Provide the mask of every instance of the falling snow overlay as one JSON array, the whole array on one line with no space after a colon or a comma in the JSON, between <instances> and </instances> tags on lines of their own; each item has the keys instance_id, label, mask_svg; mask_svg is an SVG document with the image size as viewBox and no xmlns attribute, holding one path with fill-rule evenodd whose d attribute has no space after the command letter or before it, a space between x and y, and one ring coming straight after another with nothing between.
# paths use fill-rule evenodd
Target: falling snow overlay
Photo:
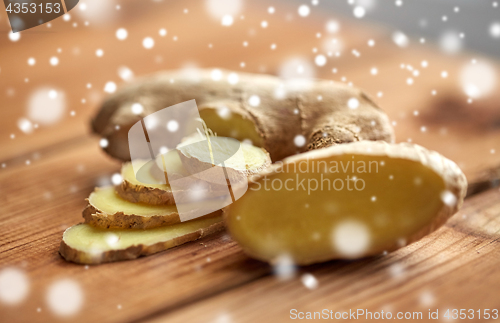
<instances>
[{"instance_id":1,"label":"falling snow overlay","mask_svg":"<svg viewBox=\"0 0 500 323\"><path fill-rule=\"evenodd\" d=\"M485 310L493 317L494 305L500 303L497 283L500 195L499 183L500 147L500 0L469 1L391 0L310 0L284 1L216 0L184 1L67 0L60 16L18 33L10 30L28 23L22 15L0 14L0 97L0 187L1 195L0 230L0 322L52 322L57 321L112 322L140 321L149 318L160 321L205 322L280 322L290 319L292 309L303 312L356 310L357 303L373 313L422 312L426 322L428 313L439 310L439 321L460 321L460 309L473 310L475 322L485 318ZM65 260L58 251L65 229L83 222L82 211L93 188L122 185L121 160L109 157L119 141L128 137L128 125L143 119L146 128L164 129L166 138L184 132L183 120L175 117L161 122L147 115L182 101L184 94L201 106L214 108L206 123L224 122L257 132L249 138L243 130L242 142L269 149L264 139L275 136L278 144L309 155L313 135L335 146L350 145L341 142L372 140L363 135L379 128L382 121L369 114L362 115L363 125L305 130L320 117L329 125L355 118L372 105L387 113L387 124L393 126L395 143L416 144L446 156L465 173L469 187L465 202L451 186L441 185L431 192L427 177L389 169L391 163L387 159L376 182L379 187L356 199L365 216L335 210L343 202L334 191L318 204L314 195L255 203L255 209L269 202L273 222L281 219L277 216L298 204L297 221L290 216L277 231L267 232L266 222L252 224L266 237L252 251L229 230L146 257L102 265L78 264ZM426 236L404 209L417 195L412 195L398 206L398 221L393 221L382 211L388 197L383 193L399 184L398 195L410 186L436 198L422 208L462 208L455 214L442 214L439 230ZM321 244L340 258L302 267L293 256L294 248L312 256ZM262 122L252 128L252 121L266 119L270 114L297 120L297 126L284 132L282 125ZM102 246L111 250L120 246L124 239L117 230L103 229ZM103 102L113 102L110 107L127 113L110 113L105 123L94 122ZM144 80L161 76L163 71L178 71L159 86L142 86ZM337 220L328 225L311 226L310 213ZM277 75L281 80L262 79L253 85L245 73ZM378 244L383 233L393 227L405 233ZM280 236L293 229L293 249L280 243ZM204 69L209 82L225 90L204 91ZM267 262L253 254L262 250L272 250L272 259ZM335 106L342 112L325 117L320 109ZM161 144L151 148L165 154L176 148ZM164 177L161 163L154 163L153 176ZM241 135L232 129L226 132L216 131L220 137ZM458 319L442 317L457 308ZM252 111L240 121L238 109ZM178 86L178 93L165 95L170 86ZM249 220L238 213L238 224ZM375 246L377 254L364 257ZM245 232L252 232L251 223L246 223ZM261 90L260 83L273 85ZM320 89L316 80L325 80Z\"/></svg>"}]
</instances>

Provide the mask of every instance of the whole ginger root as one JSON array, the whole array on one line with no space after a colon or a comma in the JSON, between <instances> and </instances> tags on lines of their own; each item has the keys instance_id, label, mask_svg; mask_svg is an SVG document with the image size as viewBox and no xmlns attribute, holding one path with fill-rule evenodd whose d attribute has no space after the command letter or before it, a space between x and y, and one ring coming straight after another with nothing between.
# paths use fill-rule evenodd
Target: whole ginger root
<instances>
[{"instance_id":1,"label":"whole ginger root","mask_svg":"<svg viewBox=\"0 0 500 323\"><path fill-rule=\"evenodd\" d=\"M227 78L231 71L222 70L223 79L217 80L212 79L210 70L200 70L190 73L180 70L159 73L139 80L120 89L106 100L92 122L93 131L110 142L105 149L111 156L124 161L130 160L128 145L128 129L142 117L133 113L131 108L134 103L140 103L144 108L143 115L147 115L181 102L195 99L202 118L210 129L220 136L250 141L255 145L268 151L273 162L304 151L350 142L365 140L380 140L392 142L395 138L387 116L362 90L332 81L315 81L303 90L289 89L282 80L274 76L243 73L238 72L238 83L230 84Z\"/></svg>"}]
</instances>

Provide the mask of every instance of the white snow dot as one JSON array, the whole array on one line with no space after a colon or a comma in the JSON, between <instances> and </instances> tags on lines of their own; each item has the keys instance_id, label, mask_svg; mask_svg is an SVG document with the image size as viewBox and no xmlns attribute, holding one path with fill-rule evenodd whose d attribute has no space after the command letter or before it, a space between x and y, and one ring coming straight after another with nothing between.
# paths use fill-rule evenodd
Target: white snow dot
<instances>
[{"instance_id":1,"label":"white snow dot","mask_svg":"<svg viewBox=\"0 0 500 323\"><path fill-rule=\"evenodd\" d=\"M177 131L179 127L179 123L175 120L170 120L169 122L168 120L167 126L167 130L171 132L175 132Z\"/></svg>"},{"instance_id":2,"label":"white snow dot","mask_svg":"<svg viewBox=\"0 0 500 323\"><path fill-rule=\"evenodd\" d=\"M408 85L412 85L414 82L415 81L411 78L408 78L406 81L406 82Z\"/></svg>"},{"instance_id":3,"label":"white snow dot","mask_svg":"<svg viewBox=\"0 0 500 323\"><path fill-rule=\"evenodd\" d=\"M366 12L365 8L364 8L361 6L357 6L353 9L353 13L356 18L363 18L365 16Z\"/></svg>"},{"instance_id":4,"label":"white snow dot","mask_svg":"<svg viewBox=\"0 0 500 323\"><path fill-rule=\"evenodd\" d=\"M167 30L163 28L159 30L159 34L162 38L163 37L167 35Z\"/></svg>"},{"instance_id":5,"label":"white snow dot","mask_svg":"<svg viewBox=\"0 0 500 323\"><path fill-rule=\"evenodd\" d=\"M315 58L315 62L317 66L324 66L326 64L327 60L325 56L323 55L317 55Z\"/></svg>"},{"instance_id":6,"label":"white snow dot","mask_svg":"<svg viewBox=\"0 0 500 323\"><path fill-rule=\"evenodd\" d=\"M395 44L400 47L407 47L409 44L409 40L407 36L403 33L401 31L397 31L392 34L392 39Z\"/></svg>"},{"instance_id":7,"label":"white snow dot","mask_svg":"<svg viewBox=\"0 0 500 323\"><path fill-rule=\"evenodd\" d=\"M305 5L301 5L300 7L299 5L298 11L299 15L303 17L305 17L309 15L310 14L310 10L309 6Z\"/></svg>"},{"instance_id":8,"label":"white snow dot","mask_svg":"<svg viewBox=\"0 0 500 323\"><path fill-rule=\"evenodd\" d=\"M286 255L279 255L281 256L277 257L273 263L273 271L279 280L283 281L288 280L294 277L296 273L297 269L296 265L294 264L293 260L290 256Z\"/></svg>"},{"instance_id":9,"label":"white snow dot","mask_svg":"<svg viewBox=\"0 0 500 323\"><path fill-rule=\"evenodd\" d=\"M347 220L337 225L332 232L332 241L335 248L342 255L350 257L356 257L361 255L369 248L370 242L370 233L366 225L362 222L351 220Z\"/></svg>"},{"instance_id":10,"label":"white snow dot","mask_svg":"<svg viewBox=\"0 0 500 323\"><path fill-rule=\"evenodd\" d=\"M459 34L453 31L447 31L440 36L439 43L440 47L442 51L449 54L453 54L457 53L462 49L463 45L463 43Z\"/></svg>"},{"instance_id":11,"label":"white snow dot","mask_svg":"<svg viewBox=\"0 0 500 323\"><path fill-rule=\"evenodd\" d=\"M146 37L145 39L144 37L142 44L144 48L149 49L153 48L154 46L154 40L150 37Z\"/></svg>"},{"instance_id":12,"label":"white snow dot","mask_svg":"<svg viewBox=\"0 0 500 323\"><path fill-rule=\"evenodd\" d=\"M424 60L424 61L421 62L421 66L424 68L428 67L428 62Z\"/></svg>"},{"instance_id":13,"label":"white snow dot","mask_svg":"<svg viewBox=\"0 0 500 323\"><path fill-rule=\"evenodd\" d=\"M229 108L225 106L217 108L217 113L219 117L225 120L227 120L231 118L231 112Z\"/></svg>"},{"instance_id":14,"label":"white snow dot","mask_svg":"<svg viewBox=\"0 0 500 323\"><path fill-rule=\"evenodd\" d=\"M230 15L224 15L221 20L221 24L224 26L231 26L233 23L234 22L234 18Z\"/></svg>"},{"instance_id":15,"label":"white snow dot","mask_svg":"<svg viewBox=\"0 0 500 323\"><path fill-rule=\"evenodd\" d=\"M142 114L144 110L143 106L139 103L134 103L134 105L133 103L131 107L132 113L133 113L137 115Z\"/></svg>"},{"instance_id":16,"label":"white snow dot","mask_svg":"<svg viewBox=\"0 0 500 323\"><path fill-rule=\"evenodd\" d=\"M460 82L464 91L469 97L473 98L477 98L485 96L491 93L496 88L497 80L497 74L494 67L488 63L482 62L474 62L476 63L468 64L463 66L460 72Z\"/></svg>"},{"instance_id":17,"label":"white snow dot","mask_svg":"<svg viewBox=\"0 0 500 323\"><path fill-rule=\"evenodd\" d=\"M104 55L104 51L101 49L97 49L96 52L96 56L98 57L102 57Z\"/></svg>"},{"instance_id":18,"label":"white snow dot","mask_svg":"<svg viewBox=\"0 0 500 323\"><path fill-rule=\"evenodd\" d=\"M34 66L36 62L35 58L30 57L28 60L28 65L33 66Z\"/></svg>"},{"instance_id":19,"label":"white snow dot","mask_svg":"<svg viewBox=\"0 0 500 323\"><path fill-rule=\"evenodd\" d=\"M399 278L404 275L405 271L403 265L402 265L399 263L395 263L389 267L389 271L392 278ZM403 240L399 240L398 243L399 246L402 247L406 245L406 242Z\"/></svg>"},{"instance_id":20,"label":"white snow dot","mask_svg":"<svg viewBox=\"0 0 500 323\"><path fill-rule=\"evenodd\" d=\"M316 289L318 286L318 282L314 275L308 273L301 275L301 281L304 286L309 289L312 290Z\"/></svg>"},{"instance_id":21,"label":"white snow dot","mask_svg":"<svg viewBox=\"0 0 500 323\"><path fill-rule=\"evenodd\" d=\"M132 70L125 66L122 66L118 68L118 74L121 79L125 81L129 81L134 78L134 74Z\"/></svg>"},{"instance_id":22,"label":"white snow dot","mask_svg":"<svg viewBox=\"0 0 500 323\"><path fill-rule=\"evenodd\" d=\"M56 99L58 95L58 94L56 90L49 90L48 95L49 98L52 99Z\"/></svg>"},{"instance_id":23,"label":"white snow dot","mask_svg":"<svg viewBox=\"0 0 500 323\"><path fill-rule=\"evenodd\" d=\"M442 79L443 78L447 78L448 76L448 72L446 71L442 71L441 74Z\"/></svg>"},{"instance_id":24,"label":"white snow dot","mask_svg":"<svg viewBox=\"0 0 500 323\"><path fill-rule=\"evenodd\" d=\"M63 91L44 87L35 90L30 96L28 103L28 115L30 119L41 124L48 125L58 122L64 114L66 103L65 96Z\"/></svg>"},{"instance_id":25,"label":"white snow dot","mask_svg":"<svg viewBox=\"0 0 500 323\"><path fill-rule=\"evenodd\" d=\"M375 41L373 39L369 39L371 40L368 40L368 45L369 47L373 47L375 45Z\"/></svg>"},{"instance_id":26,"label":"white snow dot","mask_svg":"<svg viewBox=\"0 0 500 323\"><path fill-rule=\"evenodd\" d=\"M373 202L374 202L378 199L377 198L376 196L372 196L370 200Z\"/></svg>"},{"instance_id":27,"label":"white snow dot","mask_svg":"<svg viewBox=\"0 0 500 323\"><path fill-rule=\"evenodd\" d=\"M238 83L239 79L238 74L233 72L228 75L228 82L233 85Z\"/></svg>"},{"instance_id":28,"label":"white snow dot","mask_svg":"<svg viewBox=\"0 0 500 323\"><path fill-rule=\"evenodd\" d=\"M269 15L270 14L274 14L275 12L275 8L273 7L269 7L268 10Z\"/></svg>"},{"instance_id":29,"label":"white snow dot","mask_svg":"<svg viewBox=\"0 0 500 323\"><path fill-rule=\"evenodd\" d=\"M350 98L347 103L348 107L351 109L356 109L359 107L359 103L360 104L358 99L356 98Z\"/></svg>"},{"instance_id":30,"label":"white snow dot","mask_svg":"<svg viewBox=\"0 0 500 323\"><path fill-rule=\"evenodd\" d=\"M121 40L125 40L128 36L128 31L124 28L120 28L116 31L116 35L117 39Z\"/></svg>"},{"instance_id":31,"label":"white snow dot","mask_svg":"<svg viewBox=\"0 0 500 323\"><path fill-rule=\"evenodd\" d=\"M420 300L420 304L425 307L430 307L434 305L435 303L435 298L433 294L429 291L426 291L422 293L419 298Z\"/></svg>"},{"instance_id":32,"label":"white snow dot","mask_svg":"<svg viewBox=\"0 0 500 323\"><path fill-rule=\"evenodd\" d=\"M163 146L159 148L160 155L161 154L165 154L170 150L165 146Z\"/></svg>"},{"instance_id":33,"label":"white snow dot","mask_svg":"<svg viewBox=\"0 0 500 323\"><path fill-rule=\"evenodd\" d=\"M375 68L371 68L370 73L373 75L377 75L378 73L378 69L374 67Z\"/></svg>"},{"instance_id":34,"label":"white snow dot","mask_svg":"<svg viewBox=\"0 0 500 323\"><path fill-rule=\"evenodd\" d=\"M25 118L19 118L17 124L19 129L23 132L27 134L29 134L33 132L33 125L31 121Z\"/></svg>"},{"instance_id":35,"label":"white snow dot","mask_svg":"<svg viewBox=\"0 0 500 323\"><path fill-rule=\"evenodd\" d=\"M12 42L16 42L21 38L21 34L20 32L14 33L12 31L10 32L9 33L9 38Z\"/></svg>"},{"instance_id":36,"label":"white snow dot","mask_svg":"<svg viewBox=\"0 0 500 323\"><path fill-rule=\"evenodd\" d=\"M25 273L19 269L13 268L5 268L0 271L0 302L1 302L7 305L13 305L17 304L21 302L25 299L28 294L30 288L28 279ZM4 164L1 165L4 167Z\"/></svg>"},{"instance_id":37,"label":"white snow dot","mask_svg":"<svg viewBox=\"0 0 500 323\"><path fill-rule=\"evenodd\" d=\"M47 294L47 302L51 310L56 314L62 316L68 316L73 315L80 311L84 301L83 292L79 284L74 281L70 279L64 279L54 282L49 288Z\"/></svg>"},{"instance_id":38,"label":"white snow dot","mask_svg":"<svg viewBox=\"0 0 500 323\"><path fill-rule=\"evenodd\" d=\"M495 38L500 38L500 22L495 22L491 24L489 30L491 36Z\"/></svg>"},{"instance_id":39,"label":"white snow dot","mask_svg":"<svg viewBox=\"0 0 500 323\"><path fill-rule=\"evenodd\" d=\"M117 185L121 184L123 180L121 175L118 173L114 173L116 174L113 174L111 178L111 182L115 185Z\"/></svg>"},{"instance_id":40,"label":"white snow dot","mask_svg":"<svg viewBox=\"0 0 500 323\"><path fill-rule=\"evenodd\" d=\"M340 27L340 25L338 21L334 20L329 20L326 24L326 29L328 33L336 33L339 31Z\"/></svg>"},{"instance_id":41,"label":"white snow dot","mask_svg":"<svg viewBox=\"0 0 500 323\"><path fill-rule=\"evenodd\" d=\"M108 93L114 93L116 91L117 87L117 86L114 82L110 81L105 84L104 91Z\"/></svg>"},{"instance_id":42,"label":"white snow dot","mask_svg":"<svg viewBox=\"0 0 500 323\"><path fill-rule=\"evenodd\" d=\"M396 0L395 3L396 6L402 6L403 5L403 1L401 0Z\"/></svg>"},{"instance_id":43,"label":"white snow dot","mask_svg":"<svg viewBox=\"0 0 500 323\"><path fill-rule=\"evenodd\" d=\"M255 95L253 95L248 99L248 104L249 102L250 106L256 107L259 106L261 101L259 96Z\"/></svg>"},{"instance_id":44,"label":"white snow dot","mask_svg":"<svg viewBox=\"0 0 500 323\"><path fill-rule=\"evenodd\" d=\"M211 76L212 80L217 81L221 80L223 75L222 76L222 71L218 69L215 69L211 71Z\"/></svg>"},{"instance_id":45,"label":"white snow dot","mask_svg":"<svg viewBox=\"0 0 500 323\"><path fill-rule=\"evenodd\" d=\"M302 135L299 135L295 136L294 140L294 144L298 147L302 147L304 146L306 142L306 138Z\"/></svg>"},{"instance_id":46,"label":"white snow dot","mask_svg":"<svg viewBox=\"0 0 500 323\"><path fill-rule=\"evenodd\" d=\"M108 141L106 138L101 138L103 139L100 139L99 143L100 147L104 148L108 147L109 142Z\"/></svg>"},{"instance_id":47,"label":"white snow dot","mask_svg":"<svg viewBox=\"0 0 500 323\"><path fill-rule=\"evenodd\" d=\"M268 26L268 22L266 21L262 21L261 24L262 29L263 28L267 28Z\"/></svg>"},{"instance_id":48,"label":"white snow dot","mask_svg":"<svg viewBox=\"0 0 500 323\"><path fill-rule=\"evenodd\" d=\"M441 193L441 198L442 202L448 206L453 207L455 206L457 202L457 198L454 194L447 190L446 190Z\"/></svg>"},{"instance_id":49,"label":"white snow dot","mask_svg":"<svg viewBox=\"0 0 500 323\"><path fill-rule=\"evenodd\" d=\"M120 239L119 236L113 233L107 233L104 238L105 238L106 243L110 246L112 246L116 244Z\"/></svg>"},{"instance_id":50,"label":"white snow dot","mask_svg":"<svg viewBox=\"0 0 500 323\"><path fill-rule=\"evenodd\" d=\"M65 21L69 21L71 19L71 15L68 13L67 13L63 15L63 20Z\"/></svg>"},{"instance_id":51,"label":"white snow dot","mask_svg":"<svg viewBox=\"0 0 500 323\"><path fill-rule=\"evenodd\" d=\"M54 57L51 57L49 61L52 66L57 66L59 64L59 60L56 56L52 56Z\"/></svg>"}]
</instances>

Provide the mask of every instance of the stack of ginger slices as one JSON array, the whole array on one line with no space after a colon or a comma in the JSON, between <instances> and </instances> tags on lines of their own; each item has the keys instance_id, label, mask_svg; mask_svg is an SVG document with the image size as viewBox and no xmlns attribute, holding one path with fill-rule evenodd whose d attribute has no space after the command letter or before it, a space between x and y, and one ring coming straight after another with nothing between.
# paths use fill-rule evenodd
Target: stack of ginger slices
<instances>
[{"instance_id":1,"label":"stack of ginger slices","mask_svg":"<svg viewBox=\"0 0 500 323\"><path fill-rule=\"evenodd\" d=\"M121 169L122 183L116 186L96 188L87 199L88 204L83 211L85 222L71 227L64 232L59 252L65 260L82 264L99 264L109 262L134 259L142 256L146 256L184 244L224 230L221 209L188 221L182 222L175 204L174 194L158 158L156 163L147 163L143 161L125 162ZM175 170L173 176L189 176L186 165L193 162L198 164L206 162L202 158L188 158L182 154L182 150L172 150L162 158L162 163L169 163L168 171ZM244 158L254 161L253 155L257 155L258 163L251 163L252 168L241 173L246 175L257 172L270 165L269 154L264 150L248 144L242 144ZM145 171L141 171L141 182L136 177L134 167L144 170L143 165L148 165ZM145 182L144 176L149 176ZM184 194L191 194L187 190Z\"/></svg>"}]
</instances>

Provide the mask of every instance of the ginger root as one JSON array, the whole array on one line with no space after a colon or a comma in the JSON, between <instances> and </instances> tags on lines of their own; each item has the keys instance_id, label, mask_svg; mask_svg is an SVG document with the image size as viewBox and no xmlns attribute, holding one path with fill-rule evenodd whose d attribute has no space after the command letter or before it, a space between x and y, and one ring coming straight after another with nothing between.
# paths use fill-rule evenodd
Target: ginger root
<instances>
[{"instance_id":1,"label":"ginger root","mask_svg":"<svg viewBox=\"0 0 500 323\"><path fill-rule=\"evenodd\" d=\"M139 229L147 229L174 224L181 222L177 209L175 205L151 205L143 203L133 203L123 199L116 193L113 187L106 187L104 188L96 188L94 192L89 195L88 202L88 206L84 209L83 214L86 223L99 228L109 228L126 229L130 228ZM212 213L213 215L222 213L220 210ZM211 204L211 201L206 202Z\"/></svg>"},{"instance_id":2,"label":"ginger root","mask_svg":"<svg viewBox=\"0 0 500 323\"><path fill-rule=\"evenodd\" d=\"M142 103L146 115L187 100L196 100L201 118L206 121L207 126L220 136L234 138L240 141L249 140L255 145L266 149L274 162L291 155L313 149L344 143L365 140L378 140L393 141L393 130L385 113L362 91L344 84L331 81L314 81L308 89L299 90L287 87L283 81L276 77L238 72L238 84L230 84L225 78L231 71L222 70L224 78L218 81L211 79L211 70L200 70L193 74L186 75L183 70L158 73L123 87L107 99L92 122L93 131L108 140L109 144L105 149L111 156L123 160L130 160L128 145L128 130L142 117L133 113L131 107L135 103Z\"/></svg>"},{"instance_id":3,"label":"ginger root","mask_svg":"<svg viewBox=\"0 0 500 323\"><path fill-rule=\"evenodd\" d=\"M284 256L289 257L297 264L304 265L335 259L351 259L374 255L393 250L417 240L441 226L462 205L467 185L465 177L456 164L435 152L431 152L417 145L364 141L325 148L290 157L273 165L261 174L251 179L247 193L224 210L225 223L231 235L250 256L272 263Z\"/></svg>"},{"instance_id":4,"label":"ginger root","mask_svg":"<svg viewBox=\"0 0 500 323\"><path fill-rule=\"evenodd\" d=\"M121 171L121 175L123 179L122 183L115 187L116 193L125 200L135 203L145 203L151 205L175 205L174 195L169 184L162 184L162 181L154 177L157 176L163 176L163 172L157 171L158 174L154 174L156 164L146 164L146 161L134 161L139 168L144 165L149 168L141 172L141 178L143 181L147 180L146 183L138 180L134 172L133 166L131 162L123 163Z\"/></svg>"},{"instance_id":5,"label":"ginger root","mask_svg":"<svg viewBox=\"0 0 500 323\"><path fill-rule=\"evenodd\" d=\"M59 251L63 258L69 261L82 264L98 264L108 262L133 259L166 250L188 242L193 241L222 230L224 227L221 216L208 215L197 219L172 225L145 230L123 229L107 229L99 228L86 224L78 224L69 228L64 232Z\"/></svg>"}]
</instances>

